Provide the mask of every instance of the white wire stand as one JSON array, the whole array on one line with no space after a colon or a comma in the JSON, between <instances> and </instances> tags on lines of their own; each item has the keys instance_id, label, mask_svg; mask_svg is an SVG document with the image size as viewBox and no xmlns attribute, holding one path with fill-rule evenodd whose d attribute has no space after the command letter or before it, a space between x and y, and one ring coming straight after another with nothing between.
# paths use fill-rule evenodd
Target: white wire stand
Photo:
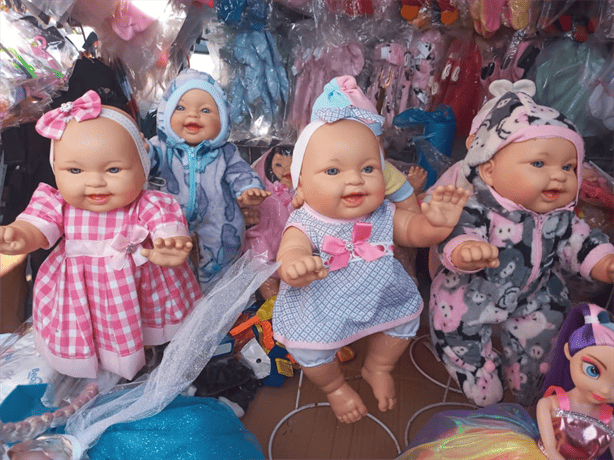
<instances>
[{"instance_id":1,"label":"white wire stand","mask_svg":"<svg viewBox=\"0 0 614 460\"><path fill-rule=\"evenodd\" d=\"M286 414L278 423L273 430L270 436L268 446L268 456L269 460L273 460L273 444L274 438L279 428L289 419L296 414L305 410L320 407L330 407L329 402L320 402L307 404L299 407L300 394L303 381L303 372L301 368L295 404L295 409ZM393 440L397 450L397 454L401 454L401 448L398 441L390 429L380 420L368 412L366 417L371 419L383 428Z\"/></svg>"},{"instance_id":2,"label":"white wire stand","mask_svg":"<svg viewBox=\"0 0 614 460\"><path fill-rule=\"evenodd\" d=\"M443 402L431 404L424 407L417 411L409 420L405 428L404 437L405 448L409 447L409 433L411 425L421 414L429 410L441 407L468 407L476 410L479 407L471 403L455 402L446 401L449 392L453 392L463 394L460 389L451 387L452 378L448 373L447 381L445 384L428 375L417 363L414 356L414 350L417 343L424 343L424 345L433 355L438 362L441 362L439 358L432 348L424 342L430 339L429 335L425 334L412 341L409 350L410 358L414 366L423 376L436 385L445 389L443 398Z\"/></svg>"}]
</instances>

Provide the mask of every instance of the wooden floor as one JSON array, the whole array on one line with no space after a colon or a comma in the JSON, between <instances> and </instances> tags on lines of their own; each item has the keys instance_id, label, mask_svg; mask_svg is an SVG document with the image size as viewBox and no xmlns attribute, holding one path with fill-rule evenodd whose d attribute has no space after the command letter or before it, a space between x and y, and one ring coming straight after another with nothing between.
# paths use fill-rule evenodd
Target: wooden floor
<instances>
[{"instance_id":1,"label":"wooden floor","mask_svg":"<svg viewBox=\"0 0 614 460\"><path fill-rule=\"evenodd\" d=\"M464 408L458 404L432 409L416 414L428 405L445 402L467 404L466 398L457 390L454 382L450 383L452 389L446 390L448 375L443 366L434 356L428 347L430 342L422 326L415 342L401 358L394 371L399 404L394 410L384 413L380 412L370 387L359 375L366 348L366 340L357 341L353 346L357 356L352 361L342 364L344 374L352 387L359 393L372 415L387 427L396 440L376 421L367 416L353 425L338 423L329 406L304 407L326 401L324 394L304 377L299 393L299 373L289 379L279 388L267 387L261 388L242 419L245 426L257 436L266 458L281 459L394 459L406 446L406 439L411 439L420 427L438 410ZM420 373L418 368L422 369L432 378L441 384L436 384ZM410 418L416 416L409 426ZM288 415L284 422L277 426ZM297 394L301 395L297 402Z\"/></svg>"}]
</instances>

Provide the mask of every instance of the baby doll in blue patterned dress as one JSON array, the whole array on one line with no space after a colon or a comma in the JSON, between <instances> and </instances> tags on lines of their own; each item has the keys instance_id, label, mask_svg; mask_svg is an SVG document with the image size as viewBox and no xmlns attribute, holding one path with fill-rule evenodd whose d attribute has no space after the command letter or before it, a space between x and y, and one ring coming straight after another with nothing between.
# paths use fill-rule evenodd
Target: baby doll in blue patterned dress
<instances>
[{"instance_id":1,"label":"baby doll in blue patterned dress","mask_svg":"<svg viewBox=\"0 0 614 460\"><path fill-rule=\"evenodd\" d=\"M412 247L427 246L444 239L453 229L469 193L453 186L438 188L430 204L423 205L422 213L398 208L385 198L384 161L377 137L363 118L382 117L364 112L358 119L332 108L326 121L318 119L309 124L298 138L293 154L291 173L294 188L305 204L291 214L283 234L277 260L282 262L278 272L282 280L273 315L274 338L283 344L302 367L307 377L325 392L332 409L339 420L346 423L356 422L366 414L367 409L359 396L345 381L335 357L338 349L363 337L372 336L362 371L363 378L371 385L381 411L391 410L396 402L394 382L390 373L419 326L419 317L423 302L413 281L393 255L393 242Z\"/></svg>"}]
</instances>

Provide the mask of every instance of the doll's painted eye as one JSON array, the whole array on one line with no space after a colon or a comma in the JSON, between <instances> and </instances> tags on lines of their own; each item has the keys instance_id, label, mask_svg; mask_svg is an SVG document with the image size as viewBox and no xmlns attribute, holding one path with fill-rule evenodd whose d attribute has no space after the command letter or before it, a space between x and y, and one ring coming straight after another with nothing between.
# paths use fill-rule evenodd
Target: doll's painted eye
<instances>
[{"instance_id":1,"label":"doll's painted eye","mask_svg":"<svg viewBox=\"0 0 614 460\"><path fill-rule=\"evenodd\" d=\"M201 111L201 112L206 114L211 113L211 110L208 108L203 108Z\"/></svg>"},{"instance_id":2,"label":"doll's painted eye","mask_svg":"<svg viewBox=\"0 0 614 460\"><path fill-rule=\"evenodd\" d=\"M573 165L569 164L565 164L567 165L564 165L562 169L565 171L573 171L574 169Z\"/></svg>"},{"instance_id":3,"label":"doll's painted eye","mask_svg":"<svg viewBox=\"0 0 614 460\"><path fill-rule=\"evenodd\" d=\"M369 173L373 172L374 168L371 166L367 166L363 168L363 172L368 173Z\"/></svg>"},{"instance_id":4,"label":"doll's painted eye","mask_svg":"<svg viewBox=\"0 0 614 460\"><path fill-rule=\"evenodd\" d=\"M582 364L582 368L584 373L588 376L592 378L596 378L600 376L600 372L598 366L590 362L584 361Z\"/></svg>"},{"instance_id":5,"label":"doll's painted eye","mask_svg":"<svg viewBox=\"0 0 614 460\"><path fill-rule=\"evenodd\" d=\"M112 167L107 170L109 173L114 174L118 173L122 170L118 167Z\"/></svg>"},{"instance_id":6,"label":"doll's painted eye","mask_svg":"<svg viewBox=\"0 0 614 460\"><path fill-rule=\"evenodd\" d=\"M82 170L78 168L70 168L69 171L71 174L78 174L82 172Z\"/></svg>"},{"instance_id":7,"label":"doll's painted eye","mask_svg":"<svg viewBox=\"0 0 614 460\"><path fill-rule=\"evenodd\" d=\"M330 168L326 170L326 174L329 175L337 175L339 172L340 171L336 168Z\"/></svg>"},{"instance_id":8,"label":"doll's painted eye","mask_svg":"<svg viewBox=\"0 0 614 460\"><path fill-rule=\"evenodd\" d=\"M175 111L184 111L185 109L185 107L181 105L177 105L175 108Z\"/></svg>"},{"instance_id":9,"label":"doll's painted eye","mask_svg":"<svg viewBox=\"0 0 614 460\"><path fill-rule=\"evenodd\" d=\"M542 161L535 161L531 163L531 165L537 168L542 168L544 166L544 162Z\"/></svg>"}]
</instances>

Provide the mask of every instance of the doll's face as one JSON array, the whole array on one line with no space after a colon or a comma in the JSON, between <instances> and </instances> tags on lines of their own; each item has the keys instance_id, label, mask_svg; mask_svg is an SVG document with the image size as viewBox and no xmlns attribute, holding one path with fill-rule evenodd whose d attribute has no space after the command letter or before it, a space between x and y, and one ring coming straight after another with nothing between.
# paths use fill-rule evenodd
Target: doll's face
<instances>
[{"instance_id":1,"label":"doll's face","mask_svg":"<svg viewBox=\"0 0 614 460\"><path fill-rule=\"evenodd\" d=\"M614 354L612 346L589 346L579 351L572 357L570 356L567 343L565 346L565 353L570 362L570 373L576 389L580 391L586 401L593 404L614 403Z\"/></svg>"},{"instance_id":2,"label":"doll's face","mask_svg":"<svg viewBox=\"0 0 614 460\"><path fill-rule=\"evenodd\" d=\"M316 211L325 216L338 219L353 219L367 214L377 209L383 201L385 193L385 184L379 152L378 141L370 129L360 122L349 120L341 120L334 123L324 125L315 131L307 145L301 171L297 193L301 194L305 202Z\"/></svg>"},{"instance_id":3,"label":"doll's face","mask_svg":"<svg viewBox=\"0 0 614 460\"><path fill-rule=\"evenodd\" d=\"M528 209L538 213L545 213L570 204L576 197L578 186L578 181L576 172L577 164L577 156L575 146L569 141L563 138L544 138L511 143L500 150L487 162L479 166L480 177L500 195Z\"/></svg>"},{"instance_id":4,"label":"doll's face","mask_svg":"<svg viewBox=\"0 0 614 460\"><path fill-rule=\"evenodd\" d=\"M275 153L272 160L271 167L273 173L279 180L279 181L289 189L292 189L292 181L290 171L292 160L292 156L285 156L278 153Z\"/></svg>"},{"instance_id":5,"label":"doll's face","mask_svg":"<svg viewBox=\"0 0 614 460\"><path fill-rule=\"evenodd\" d=\"M193 89L188 91L182 96L170 118L170 124L173 131L176 135L185 140L188 145L195 146L206 140L212 140L216 138L220 132L221 126L219 110L215 101L211 95L203 90L197 89Z\"/></svg>"},{"instance_id":6,"label":"doll's face","mask_svg":"<svg viewBox=\"0 0 614 460\"><path fill-rule=\"evenodd\" d=\"M140 193L145 182L145 176L135 143L124 127L109 119L101 117L79 123L71 119L60 141L54 141L54 171L58 190L66 202L78 208L95 212L106 212L132 203Z\"/></svg>"}]
</instances>

